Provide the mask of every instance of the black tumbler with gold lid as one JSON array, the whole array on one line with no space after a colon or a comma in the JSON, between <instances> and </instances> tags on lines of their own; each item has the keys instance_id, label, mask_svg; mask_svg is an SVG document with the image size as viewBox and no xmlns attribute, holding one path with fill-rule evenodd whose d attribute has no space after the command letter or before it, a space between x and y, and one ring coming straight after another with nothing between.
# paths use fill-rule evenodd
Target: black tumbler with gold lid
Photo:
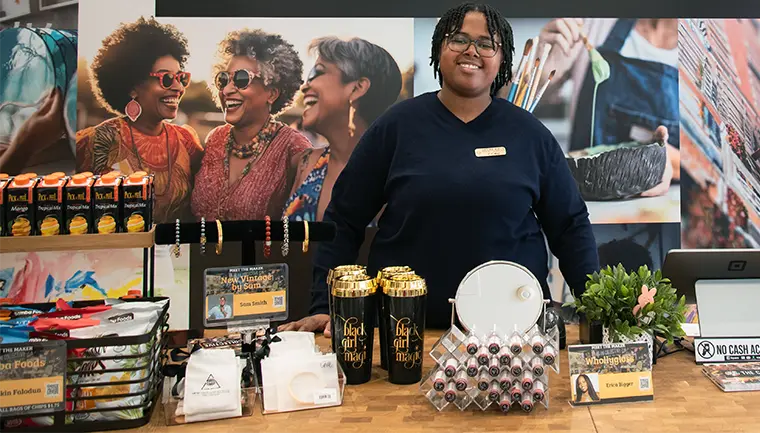
<instances>
[{"instance_id":1,"label":"black tumbler with gold lid","mask_svg":"<svg viewBox=\"0 0 760 433\"><path fill-rule=\"evenodd\" d=\"M380 298L378 302L379 330L379 335L381 359L381 368L387 371L388 345L387 335L388 323L387 325L388 316L383 309L384 303ZM410 266L392 266L381 269L378 273L377 280L379 294L379 298L385 297L383 288L390 280L394 275L409 274L415 274Z\"/></svg>"},{"instance_id":2,"label":"black tumbler with gold lid","mask_svg":"<svg viewBox=\"0 0 760 433\"><path fill-rule=\"evenodd\" d=\"M391 277L389 282L383 288L384 294L382 298L384 314L388 316L387 328L389 345L388 350L388 364L389 382L396 384L410 384L417 383L421 380L422 372L427 285L424 279L416 274L399 274Z\"/></svg>"},{"instance_id":3,"label":"black tumbler with gold lid","mask_svg":"<svg viewBox=\"0 0 760 433\"><path fill-rule=\"evenodd\" d=\"M371 375L375 320L377 309L376 280L365 274L345 275L333 280L332 287L333 305L331 319L332 340L337 358L345 374L347 384L361 384L369 381Z\"/></svg>"},{"instance_id":4,"label":"black tumbler with gold lid","mask_svg":"<svg viewBox=\"0 0 760 433\"><path fill-rule=\"evenodd\" d=\"M328 271L327 281L328 293L328 304L330 317L332 318L333 305L332 292L332 285L334 280L347 275L367 275L366 267L362 265L342 265ZM332 349L335 354L336 348L333 343Z\"/></svg>"}]
</instances>

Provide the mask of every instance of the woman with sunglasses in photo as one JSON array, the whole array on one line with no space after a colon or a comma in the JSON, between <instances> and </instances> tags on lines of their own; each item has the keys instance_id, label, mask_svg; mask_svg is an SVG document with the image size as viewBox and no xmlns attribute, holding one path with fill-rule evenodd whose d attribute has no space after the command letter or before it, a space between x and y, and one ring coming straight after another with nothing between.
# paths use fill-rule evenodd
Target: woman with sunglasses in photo
<instances>
[{"instance_id":1,"label":"woman with sunglasses in photo","mask_svg":"<svg viewBox=\"0 0 760 433\"><path fill-rule=\"evenodd\" d=\"M193 167L199 163L203 150L196 132L191 127L174 125L168 122L177 117L181 100L190 81L190 74L182 70L189 54L186 38L174 26L161 24L153 19L140 18L136 22L124 24L106 38L92 62L90 75L93 91L99 103L117 116L92 127L78 131L76 135L77 170L102 174L118 169L125 175L139 170L154 174L155 196L154 221L158 223L174 222L176 218L189 217L189 204Z\"/></svg>"},{"instance_id":2,"label":"woman with sunglasses in photo","mask_svg":"<svg viewBox=\"0 0 760 433\"><path fill-rule=\"evenodd\" d=\"M335 37L326 37L312 41L309 50L317 53L316 62L302 89L304 105L302 124L304 129L319 134L327 140L329 145L322 149L310 149L305 152L298 168L297 177L284 211L285 215L294 220L321 221L331 197L333 185L345 166L357 143L371 123L398 99L402 86L402 77L399 67L393 58L385 49L362 39L341 40Z\"/></svg>"},{"instance_id":3,"label":"woman with sunglasses in photo","mask_svg":"<svg viewBox=\"0 0 760 433\"><path fill-rule=\"evenodd\" d=\"M461 4L442 15L432 35L431 64L442 89L396 103L367 128L336 183L323 220L337 225L333 242L320 242L315 250L311 316L280 327L287 330L331 332L326 281L328 271L340 265L356 263L368 223L383 209L369 253L368 268L370 275L387 266L408 265L427 282L426 326L445 330L451 325L451 299L468 271L494 259L515 262L530 270L542 286L544 299L552 299L548 284L548 246L558 259L563 276L577 297L584 291L587 275L599 270L598 253L587 209L557 141L541 122L525 110L497 96L497 91L510 82L514 49L512 28L496 8L482 4Z\"/></svg>"},{"instance_id":4,"label":"woman with sunglasses in photo","mask_svg":"<svg viewBox=\"0 0 760 433\"><path fill-rule=\"evenodd\" d=\"M279 35L246 29L229 33L218 45L219 62L213 67L214 84L211 89L214 98L223 111L226 124L216 128L209 133L205 143L206 151L197 175L192 200L193 213L198 218L230 220L262 220L267 215L280 215L291 186L299 156L312 145L309 140L296 130L275 119L276 115L288 107L302 82L303 64L294 48Z\"/></svg>"}]
</instances>

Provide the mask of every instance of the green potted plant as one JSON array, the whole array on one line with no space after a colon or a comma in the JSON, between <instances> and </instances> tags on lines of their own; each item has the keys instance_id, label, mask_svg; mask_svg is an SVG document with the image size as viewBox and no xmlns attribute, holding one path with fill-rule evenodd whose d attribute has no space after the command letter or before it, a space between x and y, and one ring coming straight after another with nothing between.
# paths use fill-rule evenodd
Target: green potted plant
<instances>
[{"instance_id":1,"label":"green potted plant","mask_svg":"<svg viewBox=\"0 0 760 433\"><path fill-rule=\"evenodd\" d=\"M660 271L653 272L646 266L641 266L637 271L629 272L620 264L613 268L609 266L589 276L584 294L567 304L575 307L578 313L584 314L590 323L599 321L603 327L603 343L642 341L646 342L653 351L653 338L658 337L665 339L670 344L675 338L685 335L680 325L685 321L686 308L684 295L679 299L668 278L663 278Z\"/></svg>"}]
</instances>

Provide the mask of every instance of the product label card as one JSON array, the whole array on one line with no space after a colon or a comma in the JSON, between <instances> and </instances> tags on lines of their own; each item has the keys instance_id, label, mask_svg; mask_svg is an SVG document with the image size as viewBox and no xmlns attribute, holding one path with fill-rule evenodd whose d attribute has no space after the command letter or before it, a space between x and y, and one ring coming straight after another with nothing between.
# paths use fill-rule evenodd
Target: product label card
<instances>
[{"instance_id":1,"label":"product label card","mask_svg":"<svg viewBox=\"0 0 760 433\"><path fill-rule=\"evenodd\" d=\"M0 414L6 416L20 414L30 415L40 413L48 413L64 410L66 359L66 346L64 341L48 341L42 342L0 345Z\"/></svg>"},{"instance_id":2,"label":"product label card","mask_svg":"<svg viewBox=\"0 0 760 433\"><path fill-rule=\"evenodd\" d=\"M205 270L204 296L205 300L205 315L204 322L207 327L225 326L234 323L240 323L265 319L273 321L287 320L288 268L286 264L271 264L258 266L242 267L211 268Z\"/></svg>"},{"instance_id":3,"label":"product label card","mask_svg":"<svg viewBox=\"0 0 760 433\"><path fill-rule=\"evenodd\" d=\"M742 338L695 338L694 343L696 361L698 364L707 363L729 363L752 362L760 361L760 337L746 337Z\"/></svg>"},{"instance_id":4,"label":"product label card","mask_svg":"<svg viewBox=\"0 0 760 433\"><path fill-rule=\"evenodd\" d=\"M641 401L649 401L654 399L654 392L652 380L652 366L650 352L646 343L619 343L615 344L583 345L568 346L571 397L570 404L575 405L586 405L610 403Z\"/></svg>"}]
</instances>

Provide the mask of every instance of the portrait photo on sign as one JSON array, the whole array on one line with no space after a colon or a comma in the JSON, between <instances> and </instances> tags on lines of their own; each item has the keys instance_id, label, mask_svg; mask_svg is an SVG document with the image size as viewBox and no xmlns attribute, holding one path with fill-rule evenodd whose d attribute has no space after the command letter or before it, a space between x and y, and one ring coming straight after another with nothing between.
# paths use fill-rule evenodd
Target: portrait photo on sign
<instances>
[{"instance_id":1,"label":"portrait photo on sign","mask_svg":"<svg viewBox=\"0 0 760 433\"><path fill-rule=\"evenodd\" d=\"M679 23L681 140L683 144L682 240L684 248L760 248L760 108L760 19L680 19Z\"/></svg>"},{"instance_id":2,"label":"portrait photo on sign","mask_svg":"<svg viewBox=\"0 0 760 433\"><path fill-rule=\"evenodd\" d=\"M677 19L515 18L509 20L514 34L513 79L498 91L498 95L531 112L550 130L565 153L565 157L588 208L592 223L680 222L680 186L678 83L678 23ZM437 18L419 18L414 21L415 68L414 85L416 95L437 91L441 86L430 65L430 43Z\"/></svg>"},{"instance_id":3,"label":"portrait photo on sign","mask_svg":"<svg viewBox=\"0 0 760 433\"><path fill-rule=\"evenodd\" d=\"M412 19L318 19L152 18L150 7L133 7L121 14L112 13L108 4L87 2L88 17L100 12L97 19L81 26L87 41L79 51L80 68L88 74L79 91L85 117L77 134L78 168L100 173L117 169L125 173L141 170L154 174L156 187L155 222L214 220L262 220L268 215L277 221L285 214L292 220L321 221L335 181L367 127L391 105L412 95L413 60Z\"/></svg>"}]
</instances>

